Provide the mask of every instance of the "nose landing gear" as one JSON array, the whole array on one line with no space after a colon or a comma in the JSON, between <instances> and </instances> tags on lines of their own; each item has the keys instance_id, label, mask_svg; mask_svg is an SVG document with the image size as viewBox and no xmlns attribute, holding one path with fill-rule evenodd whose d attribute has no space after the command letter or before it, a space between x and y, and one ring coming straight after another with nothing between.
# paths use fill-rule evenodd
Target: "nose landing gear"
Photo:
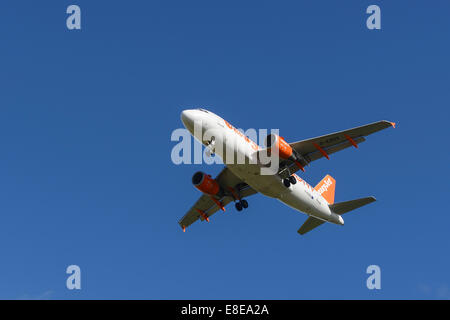
<instances>
[{"instance_id":1,"label":"nose landing gear","mask_svg":"<svg viewBox=\"0 0 450 320\"><path fill-rule=\"evenodd\" d=\"M205 142L206 148L206 154L209 158L210 157L214 156L215 152L215 136L211 137L211 140Z\"/></svg>"}]
</instances>

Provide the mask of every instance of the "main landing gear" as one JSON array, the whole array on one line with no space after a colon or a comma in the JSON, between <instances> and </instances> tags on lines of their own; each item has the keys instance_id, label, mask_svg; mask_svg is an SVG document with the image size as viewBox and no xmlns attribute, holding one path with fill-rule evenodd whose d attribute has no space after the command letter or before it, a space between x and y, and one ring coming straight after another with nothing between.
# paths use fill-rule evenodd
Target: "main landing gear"
<instances>
[{"instance_id":1,"label":"main landing gear","mask_svg":"<svg viewBox=\"0 0 450 320\"><path fill-rule=\"evenodd\" d=\"M297 183L297 179L295 175L296 174L291 174L291 170L290 170L289 166L284 166L286 167L282 168L278 174L279 176L282 180L285 187L288 188L292 185L294 185Z\"/></svg>"},{"instance_id":2,"label":"main landing gear","mask_svg":"<svg viewBox=\"0 0 450 320\"><path fill-rule=\"evenodd\" d=\"M248 208L248 202L244 199L241 200L235 203L235 208L236 206L237 211L242 211L243 207L244 209Z\"/></svg>"},{"instance_id":3,"label":"main landing gear","mask_svg":"<svg viewBox=\"0 0 450 320\"><path fill-rule=\"evenodd\" d=\"M294 185L298 182L297 181L295 177L291 175L287 178L283 179L283 183L287 189L288 188L289 188L291 184Z\"/></svg>"},{"instance_id":4,"label":"main landing gear","mask_svg":"<svg viewBox=\"0 0 450 320\"><path fill-rule=\"evenodd\" d=\"M237 211L242 211L242 209L244 209L248 208L248 203L245 199L241 199L239 186L237 186L237 193L236 190L230 186L229 189L234 201L235 201L235 207Z\"/></svg>"}]
</instances>

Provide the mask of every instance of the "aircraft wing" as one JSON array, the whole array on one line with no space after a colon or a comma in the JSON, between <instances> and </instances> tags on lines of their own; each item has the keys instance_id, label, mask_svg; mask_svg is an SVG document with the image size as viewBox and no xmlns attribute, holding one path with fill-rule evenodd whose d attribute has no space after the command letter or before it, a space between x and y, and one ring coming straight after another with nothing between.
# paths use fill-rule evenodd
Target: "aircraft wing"
<instances>
[{"instance_id":1,"label":"aircraft wing","mask_svg":"<svg viewBox=\"0 0 450 320\"><path fill-rule=\"evenodd\" d=\"M302 165L304 166L315 160L325 157L328 158L329 155L349 147L357 147L358 144L365 141L365 137L378 131L391 127L395 127L395 123L384 120L358 127L321 136L288 144L303 157ZM289 164L295 169L295 164ZM291 172L297 171L298 169L291 170Z\"/></svg>"},{"instance_id":2,"label":"aircraft wing","mask_svg":"<svg viewBox=\"0 0 450 320\"><path fill-rule=\"evenodd\" d=\"M196 209L198 209L205 213L208 218L220 209L210 195L203 194L183 217L179 222L180 226L184 229L199 219L202 221L205 220ZM226 166L215 179L219 184L219 185L227 191L231 187L237 192L242 199L257 193L256 191L231 172ZM216 200L220 201L224 207L235 200L231 192L225 195L222 199L216 198Z\"/></svg>"}]
</instances>

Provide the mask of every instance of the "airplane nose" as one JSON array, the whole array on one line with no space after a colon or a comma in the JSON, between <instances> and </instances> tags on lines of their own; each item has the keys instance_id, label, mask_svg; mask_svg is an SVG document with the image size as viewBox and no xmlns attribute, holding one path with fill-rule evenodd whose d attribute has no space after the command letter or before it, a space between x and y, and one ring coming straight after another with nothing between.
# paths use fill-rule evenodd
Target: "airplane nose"
<instances>
[{"instance_id":1,"label":"airplane nose","mask_svg":"<svg viewBox=\"0 0 450 320\"><path fill-rule=\"evenodd\" d=\"M191 110L183 110L181 113L181 120L185 126L192 123L193 121L192 117L192 113Z\"/></svg>"},{"instance_id":2,"label":"airplane nose","mask_svg":"<svg viewBox=\"0 0 450 320\"><path fill-rule=\"evenodd\" d=\"M194 110L183 110L181 114L181 120L186 128L191 131L194 125Z\"/></svg>"}]
</instances>

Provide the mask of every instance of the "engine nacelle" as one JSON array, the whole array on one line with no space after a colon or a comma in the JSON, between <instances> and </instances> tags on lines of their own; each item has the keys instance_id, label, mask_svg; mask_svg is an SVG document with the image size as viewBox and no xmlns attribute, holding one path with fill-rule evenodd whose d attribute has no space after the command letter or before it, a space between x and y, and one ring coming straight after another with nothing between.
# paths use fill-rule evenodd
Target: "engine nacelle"
<instances>
[{"instance_id":1,"label":"engine nacelle","mask_svg":"<svg viewBox=\"0 0 450 320\"><path fill-rule=\"evenodd\" d=\"M220 186L217 181L210 176L200 171L198 171L193 175L192 180L193 185L199 190L204 193L210 195L217 195L220 191Z\"/></svg>"},{"instance_id":2,"label":"engine nacelle","mask_svg":"<svg viewBox=\"0 0 450 320\"><path fill-rule=\"evenodd\" d=\"M280 158L285 159L289 159L296 160L293 156L293 150L289 144L281 137L275 134L271 134L266 137L265 143L266 147L271 149L272 150L278 150L279 156Z\"/></svg>"}]
</instances>

